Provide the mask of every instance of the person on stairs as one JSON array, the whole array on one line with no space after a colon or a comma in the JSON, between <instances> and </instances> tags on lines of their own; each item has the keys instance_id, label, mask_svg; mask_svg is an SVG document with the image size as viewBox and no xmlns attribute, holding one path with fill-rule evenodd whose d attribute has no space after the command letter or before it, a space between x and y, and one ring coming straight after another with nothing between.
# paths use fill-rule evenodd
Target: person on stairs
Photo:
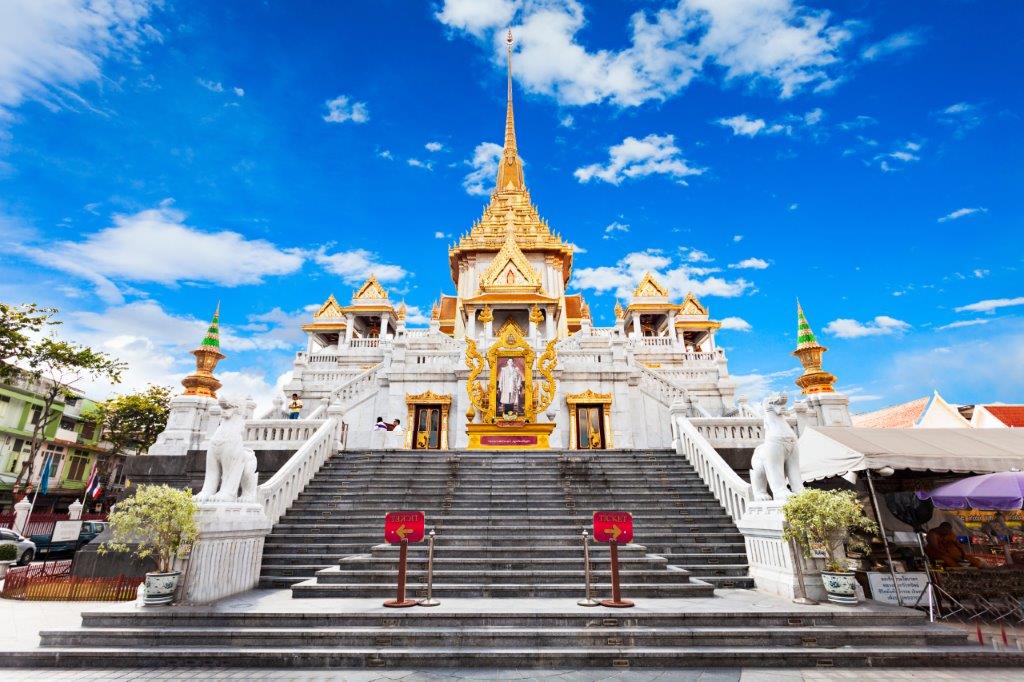
<instances>
[{"instance_id":1,"label":"person on stairs","mask_svg":"<svg viewBox=\"0 0 1024 682\"><path fill-rule=\"evenodd\" d=\"M289 419L294 420L299 419L303 404L297 393L293 393L288 407L289 415Z\"/></svg>"}]
</instances>

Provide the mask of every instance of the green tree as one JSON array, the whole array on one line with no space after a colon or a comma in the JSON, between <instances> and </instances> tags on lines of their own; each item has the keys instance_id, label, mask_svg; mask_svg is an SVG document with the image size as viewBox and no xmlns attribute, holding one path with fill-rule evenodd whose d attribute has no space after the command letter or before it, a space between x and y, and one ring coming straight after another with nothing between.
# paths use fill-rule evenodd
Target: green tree
<instances>
[{"instance_id":1,"label":"green tree","mask_svg":"<svg viewBox=\"0 0 1024 682\"><path fill-rule=\"evenodd\" d=\"M42 401L40 415L34 424L29 458L16 479L15 486L23 480L30 481L37 456L45 441L45 432L54 422L59 420L61 413L53 408L55 404L75 395L72 390L76 384L87 378L108 380L116 384L127 365L109 356L87 347L47 337L29 345L20 360L27 368L18 368L17 372L35 384L35 389Z\"/></svg>"},{"instance_id":2,"label":"green tree","mask_svg":"<svg viewBox=\"0 0 1024 682\"><path fill-rule=\"evenodd\" d=\"M32 356L34 347L33 336L41 332L45 326L60 324L51 317L58 311L54 308L45 308L33 303L12 305L0 302L0 379L7 379L18 373L18 366L26 362Z\"/></svg>"},{"instance_id":3,"label":"green tree","mask_svg":"<svg viewBox=\"0 0 1024 682\"><path fill-rule=\"evenodd\" d=\"M166 485L141 485L132 497L128 497L115 505L109 517L113 537L98 548L101 555L110 552L130 552L140 559L154 557L159 572L171 571L175 558L185 558L198 535L195 515L198 508L191 491L172 488Z\"/></svg>"},{"instance_id":4,"label":"green tree","mask_svg":"<svg viewBox=\"0 0 1024 682\"><path fill-rule=\"evenodd\" d=\"M100 456L97 467L100 475L105 477L111 462L132 451L139 454L147 452L167 423L171 389L164 387L151 385L145 391L116 395L111 397L84 413L83 417L91 420L97 425L102 439L112 445L110 453Z\"/></svg>"}]
</instances>

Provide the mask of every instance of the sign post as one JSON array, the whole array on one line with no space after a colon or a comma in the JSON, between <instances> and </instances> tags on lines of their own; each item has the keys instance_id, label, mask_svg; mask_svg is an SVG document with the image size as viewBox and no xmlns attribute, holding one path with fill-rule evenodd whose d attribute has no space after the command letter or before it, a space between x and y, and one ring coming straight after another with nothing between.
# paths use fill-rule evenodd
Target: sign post
<instances>
[{"instance_id":1,"label":"sign post","mask_svg":"<svg viewBox=\"0 0 1024 682\"><path fill-rule=\"evenodd\" d=\"M627 512L605 512L599 511L593 513L593 526L595 542L609 542L612 592L612 599L601 600L601 605L613 608L626 608L634 606L633 601L621 599L618 559L618 543L629 543L633 538L633 523L631 514Z\"/></svg>"},{"instance_id":2,"label":"sign post","mask_svg":"<svg viewBox=\"0 0 1024 682\"><path fill-rule=\"evenodd\" d=\"M433 569L433 561L435 538L435 532L432 528L428 535L428 552L427 575L427 597L418 601L419 605L428 607L440 605L440 601L432 596Z\"/></svg>"},{"instance_id":3,"label":"sign post","mask_svg":"<svg viewBox=\"0 0 1024 682\"><path fill-rule=\"evenodd\" d=\"M582 533L582 540L584 553L585 571L585 598L578 601L578 605L587 607L600 605L600 602L592 598L591 583L591 570L589 548L589 540L588 533L585 529Z\"/></svg>"},{"instance_id":4,"label":"sign post","mask_svg":"<svg viewBox=\"0 0 1024 682\"><path fill-rule=\"evenodd\" d=\"M408 546L409 542L421 542L424 536L425 516L421 510L413 512L389 512L385 518L385 541L391 544L399 544L400 548L398 568L397 595L395 599L383 602L383 606L394 608L408 607L415 606L419 601L406 598L407 560Z\"/></svg>"}]
</instances>

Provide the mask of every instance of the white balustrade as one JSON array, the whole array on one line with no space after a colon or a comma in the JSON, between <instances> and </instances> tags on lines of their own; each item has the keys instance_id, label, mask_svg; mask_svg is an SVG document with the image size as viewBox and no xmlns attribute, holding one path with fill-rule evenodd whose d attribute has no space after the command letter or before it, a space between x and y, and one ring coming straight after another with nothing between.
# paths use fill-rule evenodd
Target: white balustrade
<instances>
[{"instance_id":1,"label":"white balustrade","mask_svg":"<svg viewBox=\"0 0 1024 682\"><path fill-rule=\"evenodd\" d=\"M325 353L320 353L316 354L310 354L307 359L309 363L336 364L339 360L339 356L334 353L327 354Z\"/></svg>"},{"instance_id":2,"label":"white balustrade","mask_svg":"<svg viewBox=\"0 0 1024 682\"><path fill-rule=\"evenodd\" d=\"M244 440L249 447L255 450L269 450L296 449L309 439L323 424L324 419L306 419L273 419L249 420L245 424Z\"/></svg>"},{"instance_id":3,"label":"white balustrade","mask_svg":"<svg viewBox=\"0 0 1024 682\"><path fill-rule=\"evenodd\" d=\"M279 520L330 456L336 452L344 424L334 417L319 422L318 428L280 469L267 481L258 487L257 499L272 524Z\"/></svg>"},{"instance_id":4,"label":"white balustrade","mask_svg":"<svg viewBox=\"0 0 1024 682\"><path fill-rule=\"evenodd\" d=\"M677 453L684 455L704 482L734 521L740 521L753 498L751 485L742 479L719 454L686 416L686 404L678 402L671 407L673 439Z\"/></svg>"},{"instance_id":5,"label":"white balustrade","mask_svg":"<svg viewBox=\"0 0 1024 682\"><path fill-rule=\"evenodd\" d=\"M675 400L687 400L686 390L653 370L641 365L637 365L640 375L640 388L667 406L671 405Z\"/></svg>"},{"instance_id":6,"label":"white balustrade","mask_svg":"<svg viewBox=\"0 0 1024 682\"><path fill-rule=\"evenodd\" d=\"M332 395L336 397L344 408L348 409L351 405L377 389L378 385L377 378L377 371L380 365L374 365L351 379L346 383L333 390Z\"/></svg>"},{"instance_id":7,"label":"white balustrade","mask_svg":"<svg viewBox=\"0 0 1024 682\"><path fill-rule=\"evenodd\" d=\"M376 348L380 346L380 338L354 338L349 341L350 348Z\"/></svg>"},{"instance_id":8,"label":"white balustrade","mask_svg":"<svg viewBox=\"0 0 1024 682\"><path fill-rule=\"evenodd\" d=\"M640 337L640 346L663 348L674 346L674 340L670 337Z\"/></svg>"}]
</instances>

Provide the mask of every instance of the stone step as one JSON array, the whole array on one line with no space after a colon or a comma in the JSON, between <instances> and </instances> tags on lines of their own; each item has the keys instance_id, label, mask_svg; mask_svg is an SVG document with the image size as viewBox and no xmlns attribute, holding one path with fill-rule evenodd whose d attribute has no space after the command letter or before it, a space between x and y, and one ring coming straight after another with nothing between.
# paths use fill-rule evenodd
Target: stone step
<instances>
[{"instance_id":1,"label":"stone step","mask_svg":"<svg viewBox=\"0 0 1024 682\"><path fill-rule=\"evenodd\" d=\"M461 570L435 565L434 574L434 587L471 583L482 586L499 586L511 583L539 586L572 584L581 585L585 581L582 567L571 570L556 569L512 570L485 569ZM317 585L344 585L372 583L390 585L394 588L398 568L391 561L390 565L366 570L350 568L344 564L315 572ZM652 563L650 569L624 568L620 570L620 579L623 584L667 586L690 583L690 574L683 570ZM420 567L410 567L407 571L407 578L410 584L426 584L425 564ZM606 582L610 585L610 573L606 562L592 572L592 580L596 583Z\"/></svg>"},{"instance_id":2,"label":"stone step","mask_svg":"<svg viewBox=\"0 0 1024 682\"><path fill-rule=\"evenodd\" d=\"M544 584L522 583L481 584L475 581L467 584L434 584L433 593L437 598L462 598L479 599L483 598L544 599L564 598L579 599L584 595L583 583ZM307 581L291 585L293 596L297 598L390 598L395 596L396 587L393 579L391 582L338 584ZM692 598L713 596L713 586L707 583L692 580L684 583L621 583L621 593L624 598ZM425 585L412 584L407 587L410 598L423 598L426 593ZM595 582L593 588L595 594L610 594L610 584Z\"/></svg>"},{"instance_id":3,"label":"stone step","mask_svg":"<svg viewBox=\"0 0 1024 682\"><path fill-rule=\"evenodd\" d=\"M417 670L425 668L470 668L507 669L512 661L517 668L555 668L573 670L597 669L726 667L851 668L964 667L1016 667L1024 663L1024 654L1010 651L996 652L969 646L920 648L897 646L848 647L832 649L813 647L715 647L575 647L476 648L438 647L381 649L377 647L328 648L182 647L163 649L138 649L95 647L52 647L5 653L5 664L11 668L42 667L78 668L95 666L100 661L109 668L180 667L183 661L204 667L357 669L374 668L401 670Z\"/></svg>"},{"instance_id":4,"label":"stone step","mask_svg":"<svg viewBox=\"0 0 1024 682\"><path fill-rule=\"evenodd\" d=\"M579 646L590 647L742 647L775 646L819 648L890 645L911 647L964 645L965 635L949 628L868 626L827 629L808 627L763 627L729 628L706 626L702 627L493 627L474 628L454 627L426 627L240 628L79 628L41 632L41 644L45 647L177 647L200 646L277 648L294 647L298 649L359 646L386 649L412 647L535 647L539 648Z\"/></svg>"}]
</instances>

